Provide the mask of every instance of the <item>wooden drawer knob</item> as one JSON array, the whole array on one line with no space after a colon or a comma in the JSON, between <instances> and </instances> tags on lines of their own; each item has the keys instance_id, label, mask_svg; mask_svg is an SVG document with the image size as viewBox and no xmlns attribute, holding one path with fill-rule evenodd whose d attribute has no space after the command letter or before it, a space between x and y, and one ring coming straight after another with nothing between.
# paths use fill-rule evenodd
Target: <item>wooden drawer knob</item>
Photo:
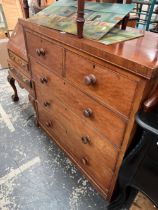
<instances>
[{"instance_id":1,"label":"wooden drawer knob","mask_svg":"<svg viewBox=\"0 0 158 210\"><path fill-rule=\"evenodd\" d=\"M41 55L44 56L45 56L45 51L42 47L40 50Z\"/></svg>"},{"instance_id":2,"label":"wooden drawer knob","mask_svg":"<svg viewBox=\"0 0 158 210\"><path fill-rule=\"evenodd\" d=\"M36 53L39 57L41 55L40 51L41 50L37 48L36 51Z\"/></svg>"},{"instance_id":3,"label":"wooden drawer knob","mask_svg":"<svg viewBox=\"0 0 158 210\"><path fill-rule=\"evenodd\" d=\"M89 144L90 142L90 138L87 136L82 136L81 139L84 144Z\"/></svg>"},{"instance_id":4,"label":"wooden drawer knob","mask_svg":"<svg viewBox=\"0 0 158 210\"><path fill-rule=\"evenodd\" d=\"M92 109L88 108L83 111L83 115L86 117L91 117L93 113Z\"/></svg>"},{"instance_id":5,"label":"wooden drawer knob","mask_svg":"<svg viewBox=\"0 0 158 210\"><path fill-rule=\"evenodd\" d=\"M8 68L12 71L16 70L12 67L10 67Z\"/></svg>"},{"instance_id":6,"label":"wooden drawer knob","mask_svg":"<svg viewBox=\"0 0 158 210\"><path fill-rule=\"evenodd\" d=\"M42 77L41 79L40 77L40 82L43 84L48 82L48 81L47 77Z\"/></svg>"},{"instance_id":7,"label":"wooden drawer knob","mask_svg":"<svg viewBox=\"0 0 158 210\"><path fill-rule=\"evenodd\" d=\"M46 126L50 128L51 126L52 128L52 123L53 122L49 121L45 123Z\"/></svg>"},{"instance_id":8,"label":"wooden drawer knob","mask_svg":"<svg viewBox=\"0 0 158 210\"><path fill-rule=\"evenodd\" d=\"M87 165L88 163L88 162L86 158L82 158L81 161L83 165Z\"/></svg>"},{"instance_id":9,"label":"wooden drawer knob","mask_svg":"<svg viewBox=\"0 0 158 210\"><path fill-rule=\"evenodd\" d=\"M42 48L39 49L39 48L36 49L36 53L38 56L42 56L40 55L45 56L45 50Z\"/></svg>"},{"instance_id":10,"label":"wooden drawer knob","mask_svg":"<svg viewBox=\"0 0 158 210\"><path fill-rule=\"evenodd\" d=\"M46 107L50 106L50 102L46 101L42 104Z\"/></svg>"},{"instance_id":11,"label":"wooden drawer knob","mask_svg":"<svg viewBox=\"0 0 158 210\"><path fill-rule=\"evenodd\" d=\"M25 63L21 63L22 67L26 67L26 64Z\"/></svg>"},{"instance_id":12,"label":"wooden drawer knob","mask_svg":"<svg viewBox=\"0 0 158 210\"><path fill-rule=\"evenodd\" d=\"M96 78L93 74L89 74L91 75L88 75L84 77L84 81L86 85L94 85L96 82Z\"/></svg>"}]
</instances>

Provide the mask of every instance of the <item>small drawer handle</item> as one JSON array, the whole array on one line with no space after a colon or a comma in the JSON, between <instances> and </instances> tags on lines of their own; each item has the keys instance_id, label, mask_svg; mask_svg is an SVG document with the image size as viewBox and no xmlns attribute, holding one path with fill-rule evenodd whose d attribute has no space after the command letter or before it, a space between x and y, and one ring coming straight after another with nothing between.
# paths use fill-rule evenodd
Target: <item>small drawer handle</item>
<instances>
[{"instance_id":1,"label":"small drawer handle","mask_svg":"<svg viewBox=\"0 0 158 210\"><path fill-rule=\"evenodd\" d=\"M81 139L83 144L89 144L90 143L90 139L89 136L82 136Z\"/></svg>"},{"instance_id":2,"label":"small drawer handle","mask_svg":"<svg viewBox=\"0 0 158 210\"><path fill-rule=\"evenodd\" d=\"M50 106L50 102L46 101L42 104L46 107Z\"/></svg>"},{"instance_id":3,"label":"small drawer handle","mask_svg":"<svg viewBox=\"0 0 158 210\"><path fill-rule=\"evenodd\" d=\"M81 161L83 165L87 165L88 164L88 160L86 158L82 158Z\"/></svg>"},{"instance_id":4,"label":"small drawer handle","mask_svg":"<svg viewBox=\"0 0 158 210\"><path fill-rule=\"evenodd\" d=\"M40 49L38 47L36 50L36 53L39 57L41 54Z\"/></svg>"},{"instance_id":5,"label":"small drawer handle","mask_svg":"<svg viewBox=\"0 0 158 210\"><path fill-rule=\"evenodd\" d=\"M40 77L40 82L43 84L48 82L48 81L47 77L42 77L41 79Z\"/></svg>"},{"instance_id":6,"label":"small drawer handle","mask_svg":"<svg viewBox=\"0 0 158 210\"><path fill-rule=\"evenodd\" d=\"M95 75L91 74L89 75L88 75L84 77L84 81L86 85L92 85L96 84L96 79Z\"/></svg>"},{"instance_id":7,"label":"small drawer handle","mask_svg":"<svg viewBox=\"0 0 158 210\"><path fill-rule=\"evenodd\" d=\"M48 128L52 127L52 123L53 122L49 121L45 123L47 127L50 127Z\"/></svg>"},{"instance_id":8,"label":"small drawer handle","mask_svg":"<svg viewBox=\"0 0 158 210\"><path fill-rule=\"evenodd\" d=\"M41 55L44 56L46 55L44 54L46 54L44 49L42 47L40 50Z\"/></svg>"},{"instance_id":9,"label":"small drawer handle","mask_svg":"<svg viewBox=\"0 0 158 210\"><path fill-rule=\"evenodd\" d=\"M36 49L36 53L38 56L42 56L40 55L45 56L45 50L42 48L39 49L39 48Z\"/></svg>"},{"instance_id":10,"label":"small drawer handle","mask_svg":"<svg viewBox=\"0 0 158 210\"><path fill-rule=\"evenodd\" d=\"M93 113L92 109L90 108L85 108L87 109L83 110L83 115L88 118L89 117L91 117Z\"/></svg>"},{"instance_id":11,"label":"small drawer handle","mask_svg":"<svg viewBox=\"0 0 158 210\"><path fill-rule=\"evenodd\" d=\"M16 70L14 69L16 68L10 67L8 68L12 71Z\"/></svg>"}]
</instances>

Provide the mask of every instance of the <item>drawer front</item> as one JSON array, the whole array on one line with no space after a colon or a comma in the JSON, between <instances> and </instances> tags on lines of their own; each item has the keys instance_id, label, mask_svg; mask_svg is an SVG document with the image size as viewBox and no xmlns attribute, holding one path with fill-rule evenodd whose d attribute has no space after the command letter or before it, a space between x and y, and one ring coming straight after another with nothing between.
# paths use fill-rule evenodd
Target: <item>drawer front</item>
<instances>
[{"instance_id":1,"label":"drawer front","mask_svg":"<svg viewBox=\"0 0 158 210\"><path fill-rule=\"evenodd\" d=\"M34 95L34 93L31 80L25 76L26 75L20 73L20 71L16 68L12 66L10 66L9 69L10 74L15 78L21 87L26 89L31 95Z\"/></svg>"},{"instance_id":2,"label":"drawer front","mask_svg":"<svg viewBox=\"0 0 158 210\"><path fill-rule=\"evenodd\" d=\"M60 144L68 151L74 156L78 163L86 172L89 176L93 178L98 185L106 192L108 192L113 174L112 170L114 170L117 159L118 153L113 147L100 136L96 133L85 126L83 126L83 123L76 118L70 111L63 106L59 105L59 102L53 105L52 113L47 114L38 104L39 119L40 123L51 133L58 137L59 144ZM90 140L83 140L83 137L86 137Z\"/></svg>"},{"instance_id":3,"label":"drawer front","mask_svg":"<svg viewBox=\"0 0 158 210\"><path fill-rule=\"evenodd\" d=\"M30 75L29 68L28 67L28 63L22 59L18 56L13 53L13 52L9 50L8 52L10 60L14 62L20 66L23 70L25 74Z\"/></svg>"},{"instance_id":4,"label":"drawer front","mask_svg":"<svg viewBox=\"0 0 158 210\"><path fill-rule=\"evenodd\" d=\"M108 106L115 110L116 110L126 116L129 116L135 92L136 86L136 82L129 79L120 74L109 69L94 63L74 53L68 52L67 50L66 57L66 76L68 80L75 84L84 91L88 93L90 95L102 101Z\"/></svg>"},{"instance_id":5,"label":"drawer front","mask_svg":"<svg viewBox=\"0 0 158 210\"><path fill-rule=\"evenodd\" d=\"M63 61L63 48L55 44L51 43L45 40L28 32L26 34L28 51L30 55L37 59L41 64L45 64L49 69L51 71L57 74L58 75L62 75Z\"/></svg>"},{"instance_id":6,"label":"drawer front","mask_svg":"<svg viewBox=\"0 0 158 210\"><path fill-rule=\"evenodd\" d=\"M66 106L71 107L71 110L88 124L93 127L100 132L114 144L120 147L122 142L125 129L126 125L125 121L103 106L94 100L87 96L76 88L70 85L65 81L52 74L46 69L32 61L32 67L33 77L35 81L36 85L36 91L37 99L39 100L43 107L50 111L51 105L56 98L66 104ZM92 115L87 115L87 109L92 111ZM40 83L44 78L49 82Z\"/></svg>"}]
</instances>

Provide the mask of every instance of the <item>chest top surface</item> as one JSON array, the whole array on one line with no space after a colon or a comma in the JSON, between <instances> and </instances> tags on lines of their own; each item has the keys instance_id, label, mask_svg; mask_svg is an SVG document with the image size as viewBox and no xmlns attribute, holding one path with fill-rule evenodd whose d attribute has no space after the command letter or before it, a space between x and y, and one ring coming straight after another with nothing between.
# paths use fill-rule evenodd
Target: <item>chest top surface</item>
<instances>
[{"instance_id":1,"label":"chest top surface","mask_svg":"<svg viewBox=\"0 0 158 210\"><path fill-rule=\"evenodd\" d=\"M107 46L103 44L90 40L84 38L80 40L77 36L66 33L59 32L59 31L38 25L30 22L26 20L20 19L20 25L21 23L26 30L30 30L37 33L41 36L44 36L66 46L71 47L86 53L92 56L113 64L133 73L149 79L156 76L158 71L158 35L150 32L145 32L144 36L136 39L114 44Z\"/></svg>"}]
</instances>

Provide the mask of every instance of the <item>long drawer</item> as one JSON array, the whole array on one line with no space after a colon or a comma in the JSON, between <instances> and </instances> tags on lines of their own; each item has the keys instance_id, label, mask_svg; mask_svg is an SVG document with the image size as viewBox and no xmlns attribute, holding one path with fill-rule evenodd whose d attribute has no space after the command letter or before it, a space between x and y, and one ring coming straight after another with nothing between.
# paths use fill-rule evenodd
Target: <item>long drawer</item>
<instances>
[{"instance_id":1,"label":"long drawer","mask_svg":"<svg viewBox=\"0 0 158 210\"><path fill-rule=\"evenodd\" d=\"M73 112L91 126L100 132L114 144L120 147L122 142L125 129L127 123L121 118L116 115L111 111L97 102L80 91L76 88L72 86L65 81L52 74L45 68L38 64L33 60L32 60L31 64L33 75L36 85L36 95L42 106L48 110L50 110L55 99L59 100L66 104ZM43 81L45 78L46 82ZM88 112L90 109L91 113Z\"/></svg>"},{"instance_id":2,"label":"long drawer","mask_svg":"<svg viewBox=\"0 0 158 210\"><path fill-rule=\"evenodd\" d=\"M48 68L49 66L49 70L57 74L58 75L62 75L63 63L63 48L58 45L48 41L36 35L26 32L27 44L28 49L28 53L35 58L38 59L38 63L39 62L46 65Z\"/></svg>"},{"instance_id":3,"label":"long drawer","mask_svg":"<svg viewBox=\"0 0 158 210\"><path fill-rule=\"evenodd\" d=\"M86 172L89 176L93 178L98 185L105 191L103 192L108 192L113 174L112 172L115 168L116 163L118 155L118 152L101 136L97 133L92 130L84 124L78 119L77 119L75 115L65 107L58 102L53 104L52 112L47 113L38 103L38 108L39 120L40 124L46 128L52 135L55 134L58 138L58 143L73 155L78 163Z\"/></svg>"},{"instance_id":4,"label":"long drawer","mask_svg":"<svg viewBox=\"0 0 158 210\"><path fill-rule=\"evenodd\" d=\"M129 116L131 108L132 102L133 101L137 83L134 81L120 74L109 69L94 63L85 58L78 55L74 53L67 51L66 54L66 78L74 84L75 84L81 89L88 94L104 102L106 105L119 112L126 116Z\"/></svg>"},{"instance_id":5,"label":"long drawer","mask_svg":"<svg viewBox=\"0 0 158 210\"><path fill-rule=\"evenodd\" d=\"M16 69L18 69L18 73L19 72L29 78L31 78L31 75L29 71L24 68L16 62L12 60L9 58L8 61L9 66L11 66Z\"/></svg>"},{"instance_id":6,"label":"long drawer","mask_svg":"<svg viewBox=\"0 0 158 210\"><path fill-rule=\"evenodd\" d=\"M20 65L20 67L23 71L24 74L28 76L30 76L29 68L28 67L28 63L24 60L11 51L9 49L8 53L10 60L10 62L15 62L19 67Z\"/></svg>"}]
</instances>

